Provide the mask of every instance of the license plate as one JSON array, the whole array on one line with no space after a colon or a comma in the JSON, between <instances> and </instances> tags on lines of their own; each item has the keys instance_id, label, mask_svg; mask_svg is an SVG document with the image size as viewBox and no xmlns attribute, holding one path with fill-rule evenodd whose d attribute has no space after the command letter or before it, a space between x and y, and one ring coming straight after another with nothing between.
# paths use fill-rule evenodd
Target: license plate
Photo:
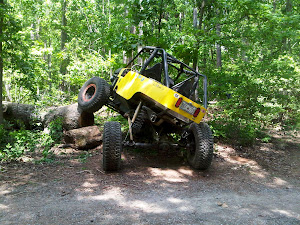
<instances>
[{"instance_id":1,"label":"license plate","mask_svg":"<svg viewBox=\"0 0 300 225\"><path fill-rule=\"evenodd\" d=\"M184 101L183 100L180 106L180 110L181 109L188 113L192 115L194 114L197 108L191 104L188 103Z\"/></svg>"}]
</instances>

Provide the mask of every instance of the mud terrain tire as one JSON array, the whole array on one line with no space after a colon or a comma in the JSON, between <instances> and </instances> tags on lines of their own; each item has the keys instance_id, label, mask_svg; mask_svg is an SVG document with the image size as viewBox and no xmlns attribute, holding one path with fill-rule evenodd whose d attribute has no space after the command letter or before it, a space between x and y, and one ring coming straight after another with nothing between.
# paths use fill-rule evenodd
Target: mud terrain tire
<instances>
[{"instance_id":1,"label":"mud terrain tire","mask_svg":"<svg viewBox=\"0 0 300 225\"><path fill-rule=\"evenodd\" d=\"M111 121L110 122L106 122L104 125L103 140L103 170L106 171L116 171L120 169L121 163L122 141L122 137L121 126L119 122Z\"/></svg>"},{"instance_id":2,"label":"mud terrain tire","mask_svg":"<svg viewBox=\"0 0 300 225\"><path fill-rule=\"evenodd\" d=\"M81 110L87 112L92 113L97 111L105 104L106 104L110 95L110 86L104 79L97 77L93 77L84 83L78 95L78 105Z\"/></svg>"},{"instance_id":3,"label":"mud terrain tire","mask_svg":"<svg viewBox=\"0 0 300 225\"><path fill-rule=\"evenodd\" d=\"M196 169L203 170L208 169L212 161L213 155L213 136L211 130L207 124L202 122L202 123L198 124L194 123L190 126L190 130L191 134L189 136L189 142L192 143L193 148L189 150L187 155L188 161L191 166Z\"/></svg>"},{"instance_id":4,"label":"mud terrain tire","mask_svg":"<svg viewBox=\"0 0 300 225\"><path fill-rule=\"evenodd\" d=\"M132 125L132 130L133 134L137 134L140 133L144 123L146 116L146 111L143 109L141 109L136 118L136 119Z\"/></svg>"}]
</instances>

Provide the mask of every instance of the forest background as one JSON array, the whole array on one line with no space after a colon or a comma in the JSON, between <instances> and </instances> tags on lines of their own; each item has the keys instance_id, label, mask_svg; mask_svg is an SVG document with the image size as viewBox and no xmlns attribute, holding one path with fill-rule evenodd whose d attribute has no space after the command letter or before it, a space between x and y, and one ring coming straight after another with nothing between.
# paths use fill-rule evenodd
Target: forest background
<instances>
[{"instance_id":1,"label":"forest background","mask_svg":"<svg viewBox=\"0 0 300 225\"><path fill-rule=\"evenodd\" d=\"M2 100L19 103L33 104L42 107L72 104L76 102L79 89L88 78L97 76L108 79L114 70L123 66L141 46L159 46L207 76L209 81L209 101L214 103L210 105L209 123L213 130L215 136L232 143L243 145L251 145L257 140L269 141L269 138L264 131L269 128L292 129L299 129L300 81L300 2L291 0L162 0L44 0L0 0L0 94L0 104ZM2 149L2 156L13 149L11 142L20 140L25 131L6 131L4 122L0 130ZM0 109L0 123L3 123L3 115ZM26 137L32 137L32 133L26 132ZM3 138L7 133L10 138Z\"/></svg>"}]
</instances>

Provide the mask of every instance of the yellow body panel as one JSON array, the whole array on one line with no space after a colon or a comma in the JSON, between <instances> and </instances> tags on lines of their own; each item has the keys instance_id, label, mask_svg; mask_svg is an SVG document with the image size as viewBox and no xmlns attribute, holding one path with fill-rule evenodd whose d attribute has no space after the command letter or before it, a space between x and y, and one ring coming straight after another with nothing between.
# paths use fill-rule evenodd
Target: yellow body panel
<instances>
[{"instance_id":1,"label":"yellow body panel","mask_svg":"<svg viewBox=\"0 0 300 225\"><path fill-rule=\"evenodd\" d=\"M206 109L200 105L192 101L184 96L165 86L155 80L151 79L130 70L123 78L120 74L118 80L115 86L117 94L128 100L132 98L134 94L138 93L142 93L147 96L164 106L173 111L199 124L206 112ZM175 107L176 102L180 97L186 102L191 104L197 108L200 108L200 112L197 117L196 117L180 109ZM123 69L120 73L121 74L123 73Z\"/></svg>"}]
</instances>

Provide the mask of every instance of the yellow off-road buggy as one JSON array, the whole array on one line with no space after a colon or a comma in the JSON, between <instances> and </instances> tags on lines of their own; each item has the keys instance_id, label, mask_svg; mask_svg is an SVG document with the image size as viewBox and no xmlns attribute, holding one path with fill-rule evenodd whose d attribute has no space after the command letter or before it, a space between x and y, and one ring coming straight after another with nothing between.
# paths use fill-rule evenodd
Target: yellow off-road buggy
<instances>
[{"instance_id":1,"label":"yellow off-road buggy","mask_svg":"<svg viewBox=\"0 0 300 225\"><path fill-rule=\"evenodd\" d=\"M156 148L165 150L174 149L185 149L187 153L187 158L190 165L196 169L206 169L210 166L213 155L213 138L212 133L208 125L201 121L206 112L207 104L207 77L197 72L186 64L178 60L166 52L164 49L155 47L144 47L138 53L128 64L125 68L118 69L111 79L111 85L107 83L104 79L98 77L94 77L85 82L80 91L78 97L78 105L83 111L94 112L98 110L104 105L118 112L124 117L128 119L129 127L129 131L123 141L122 138L121 126L119 122L109 121L104 124L103 143L103 170L108 171L119 170L121 165L121 153L123 147L150 148ZM200 77L203 85L199 89ZM198 100L199 95L203 96L202 100Z\"/></svg>"}]
</instances>

